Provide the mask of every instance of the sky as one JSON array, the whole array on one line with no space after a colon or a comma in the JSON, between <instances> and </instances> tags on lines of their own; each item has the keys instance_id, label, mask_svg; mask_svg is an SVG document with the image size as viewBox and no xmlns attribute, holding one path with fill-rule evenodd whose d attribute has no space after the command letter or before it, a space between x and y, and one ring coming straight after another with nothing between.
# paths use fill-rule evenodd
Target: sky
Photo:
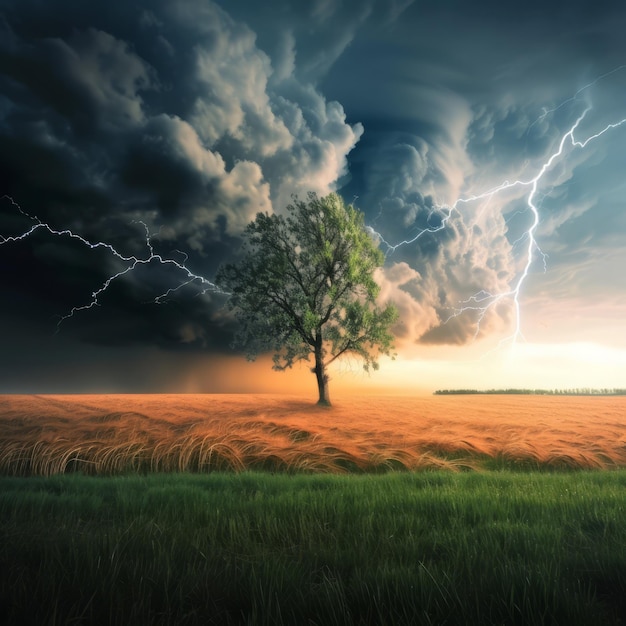
<instances>
[{"instance_id":1,"label":"sky","mask_svg":"<svg viewBox=\"0 0 626 626\"><path fill-rule=\"evenodd\" d=\"M68 0L0 0L0 393L316 391L314 378L305 366L288 373L272 372L269 357L250 364L230 347L235 328L213 279L220 264L237 260L243 228L259 211L282 214L294 194L337 192L364 213L368 229L386 256L378 275L382 301L395 301L401 315L394 329L397 356L368 377L355 359L339 362L331 373L331 391L414 393L465 387L626 387L626 39L626 8L614 1L527 2L403 0L266 0L138 0L134 3Z\"/></svg>"}]
</instances>

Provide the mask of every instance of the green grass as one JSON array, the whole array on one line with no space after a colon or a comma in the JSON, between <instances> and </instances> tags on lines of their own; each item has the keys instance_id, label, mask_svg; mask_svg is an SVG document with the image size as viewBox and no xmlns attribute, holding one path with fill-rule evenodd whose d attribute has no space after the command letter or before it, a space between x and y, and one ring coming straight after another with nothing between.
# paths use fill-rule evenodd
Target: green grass
<instances>
[{"instance_id":1,"label":"green grass","mask_svg":"<svg viewBox=\"0 0 626 626\"><path fill-rule=\"evenodd\" d=\"M44 478L0 477L0 624L311 624L533 624L622 624L626 619L626 471L611 472L579 472L393 473L382 475L292 475L258 473L193 475L159 474L93 478L75 474Z\"/></svg>"}]
</instances>

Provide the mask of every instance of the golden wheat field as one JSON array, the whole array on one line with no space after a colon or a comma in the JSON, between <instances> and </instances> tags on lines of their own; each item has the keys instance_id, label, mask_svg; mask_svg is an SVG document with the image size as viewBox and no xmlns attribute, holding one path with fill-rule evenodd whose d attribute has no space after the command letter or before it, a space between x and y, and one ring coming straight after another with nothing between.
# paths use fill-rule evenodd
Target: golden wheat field
<instances>
[{"instance_id":1,"label":"golden wheat field","mask_svg":"<svg viewBox=\"0 0 626 626\"><path fill-rule=\"evenodd\" d=\"M626 466L626 397L491 396L341 397L332 408L322 408L298 397L260 394L219 395L0 395L0 473L14 475L48 475L70 471L105 474L134 471L194 471L262 469L317 472L380 471L387 469L480 469L491 459L514 465L584 468L609 468Z\"/></svg>"}]
</instances>

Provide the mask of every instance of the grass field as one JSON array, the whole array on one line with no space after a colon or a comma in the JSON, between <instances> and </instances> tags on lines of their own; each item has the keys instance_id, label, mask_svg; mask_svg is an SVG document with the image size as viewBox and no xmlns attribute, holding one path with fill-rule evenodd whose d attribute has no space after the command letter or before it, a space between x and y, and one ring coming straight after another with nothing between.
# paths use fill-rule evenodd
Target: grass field
<instances>
[{"instance_id":1,"label":"grass field","mask_svg":"<svg viewBox=\"0 0 626 626\"><path fill-rule=\"evenodd\" d=\"M381 475L294 475L260 473L160 474L108 477L62 476L0 479L0 614L5 624L254 624L275 625L396 624L619 625L626 619L626 471L608 472L406 472Z\"/></svg>"},{"instance_id":2,"label":"grass field","mask_svg":"<svg viewBox=\"0 0 626 626\"><path fill-rule=\"evenodd\" d=\"M247 396L0 396L0 625L242 624L327 626L354 624L626 625L626 399L622 397L448 397L340 399L330 411L291 397Z\"/></svg>"},{"instance_id":3,"label":"grass field","mask_svg":"<svg viewBox=\"0 0 626 626\"><path fill-rule=\"evenodd\" d=\"M190 471L263 469L298 472L385 471L391 469L566 468L612 468L626 466L626 397L472 396L388 397L340 398L332 409L325 409L300 399L273 395L162 395L80 396L0 396L0 474L25 475L50 475L76 470L93 475L143 471Z\"/></svg>"}]
</instances>

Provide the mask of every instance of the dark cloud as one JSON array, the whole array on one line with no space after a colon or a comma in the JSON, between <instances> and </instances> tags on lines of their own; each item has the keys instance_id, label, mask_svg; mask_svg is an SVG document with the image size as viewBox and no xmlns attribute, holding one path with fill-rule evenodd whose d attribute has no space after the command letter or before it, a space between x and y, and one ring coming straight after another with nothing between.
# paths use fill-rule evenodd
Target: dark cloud
<instances>
[{"instance_id":1,"label":"dark cloud","mask_svg":"<svg viewBox=\"0 0 626 626\"><path fill-rule=\"evenodd\" d=\"M533 217L528 208L529 184L516 187L496 197L457 203L508 181L531 181L585 107L594 110L579 126L577 138L589 137L623 116L626 11L616 2L527 3L521 8L494 1L433 3L408 0L316 0L312 2L229 0L143 0L138 3L69 0L53 3L0 0L0 191L58 230L71 229L90 241L108 241L124 256L148 259L147 228L153 253L181 261L210 281L220 263L236 256L241 231L258 211L282 211L294 193L339 191L364 211L388 258L379 275L383 299L394 299L402 314L396 330L400 345L464 343L512 328L512 303L505 299L482 317L476 310L455 316L475 294L507 292L524 269L525 232ZM64 321L54 355L65 340L78 363L81 351L112 346L125 355L154 349L173 354L222 353L230 341L232 322L222 309L224 297L196 282L171 292L187 278L178 269L152 263L117 278L95 306ZM621 264L624 210L619 183L623 164L623 134L616 133L584 150L567 145L566 155L545 174L535 199L542 210L538 234L556 276L571 278L574 263L589 263L600 248ZM32 334L27 351L54 332L60 316L89 303L108 278L129 266L106 249L92 250L81 241L39 232L26 241L0 245L0 267L4 300L2 339L15 332ZM0 204L0 235L9 238L36 223L5 198ZM590 274L583 270L574 291L585 293Z\"/></svg>"},{"instance_id":2,"label":"dark cloud","mask_svg":"<svg viewBox=\"0 0 626 626\"><path fill-rule=\"evenodd\" d=\"M593 104L593 114L579 127L582 138L623 117L623 99L617 95L624 85L624 45L619 33L626 21L626 11L612 3L601 3L591 11L586 3L552 4L548 10L541 2L514 9L501 3L419 3L409 7L392 30L364 31L336 62L322 83L325 92L341 101L348 111L364 123L365 135L350 156L353 178L345 190L367 214L370 222L390 245L412 240L431 223L434 206L444 207L512 180L530 181L539 174L544 160L558 148L559 141L586 107ZM413 244L395 249L388 261L402 261L419 271L423 286L414 297L425 309L437 312L431 331L412 337L421 342L463 344L476 337L477 317L472 311L447 321L451 313L479 291L495 293L510 291L523 270L524 234L532 219L527 203L530 186L521 186L488 201L458 204L445 231L417 238ZM598 211L598 195L617 182L618 138L613 149L607 143L600 148L604 154L566 149L567 158L555 164L545 177L535 199L542 207L540 233L550 256L545 262L559 264L557 240L569 243L593 256L599 248L590 248L590 229L580 228L580 219L570 223L571 228L558 230L578 215L596 215L600 228L621 233L618 217L623 210ZM479 337L511 323L510 305L489 311L480 325ZM593 181L593 161L601 159L603 172Z\"/></svg>"},{"instance_id":3,"label":"dark cloud","mask_svg":"<svg viewBox=\"0 0 626 626\"><path fill-rule=\"evenodd\" d=\"M5 6L0 47L0 156L2 192L19 203L1 202L0 224L3 237L15 235L34 223L18 211L34 214L58 230L71 229L91 242L108 241L123 255L146 259L150 254L142 221L149 231L154 252L186 263L191 270L210 279L219 265L237 250L239 233L258 211L280 210L293 193L312 189L326 194L346 171L346 156L361 134L360 126L347 124L341 104L327 100L311 83L303 82L283 66L277 76L270 57L257 46L255 31L212 2L187 1L178 3L148 2L136 6L66 2L64 12L36 2ZM73 316L62 323L63 332L85 343L122 346L155 345L165 349L222 351L230 341L232 323L222 313L223 296L203 292L198 283L170 293L187 276L154 263L117 278L98 298L98 305L85 310L107 279L129 267L107 249L93 250L83 242L42 232L28 240L1 247L5 296L16 304L5 309L6 329L21 319L45 319L48 332L54 333L58 319L79 307ZM169 294L160 304L149 303L164 292Z\"/></svg>"},{"instance_id":4,"label":"dark cloud","mask_svg":"<svg viewBox=\"0 0 626 626\"><path fill-rule=\"evenodd\" d=\"M385 28L394 24L416 0L347 0L340 2L333 0L317 0L306 3L297 3L286 0L270 0L262 4L252 3L247 0L219 1L223 7L239 20L248 24L256 32L259 45L271 58L278 80L293 73L305 82L316 83L323 78L348 47L352 45L357 35L365 29Z\"/></svg>"}]
</instances>

